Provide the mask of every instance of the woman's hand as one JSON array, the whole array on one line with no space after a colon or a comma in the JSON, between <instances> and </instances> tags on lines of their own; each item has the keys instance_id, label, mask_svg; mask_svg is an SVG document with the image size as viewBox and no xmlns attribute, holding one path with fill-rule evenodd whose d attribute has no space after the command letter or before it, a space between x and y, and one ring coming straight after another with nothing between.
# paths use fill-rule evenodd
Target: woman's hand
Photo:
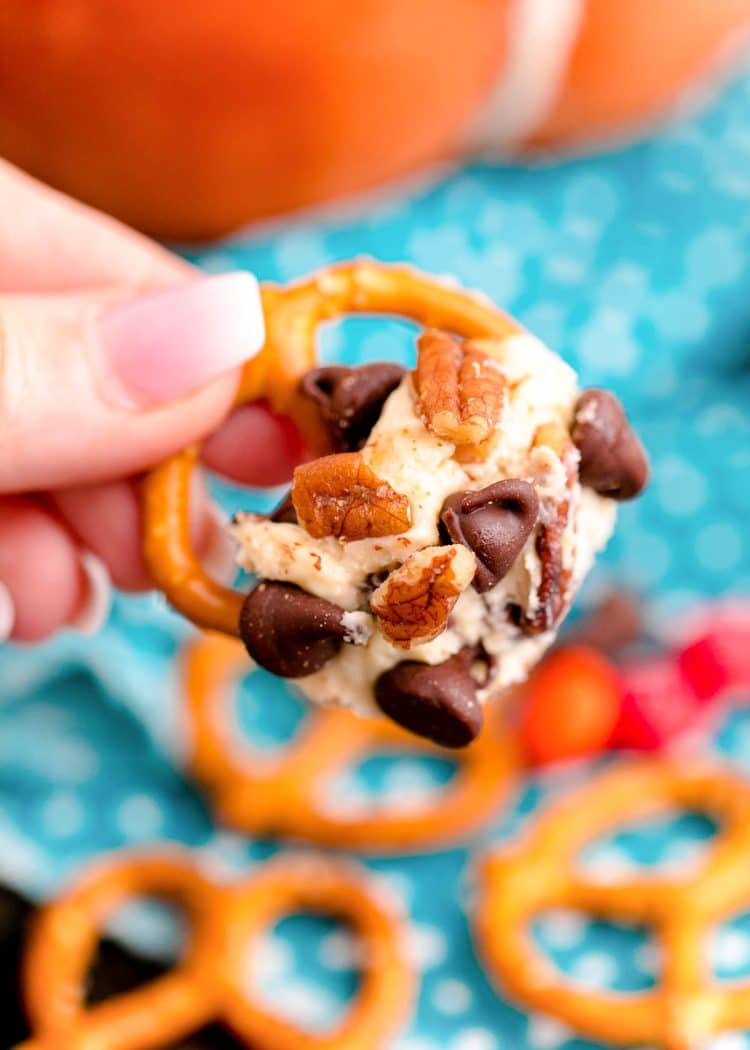
<instances>
[{"instance_id":1,"label":"woman's hand","mask_svg":"<svg viewBox=\"0 0 750 1050\"><path fill-rule=\"evenodd\" d=\"M140 553L137 491L133 476L154 462L214 430L230 409L241 364L259 350L262 340L262 317L254 279L244 272L206 278L178 258L112 220L59 195L0 161L0 640L38 641L66 625L94 631L107 611L109 580L124 590L148 589L150 581ZM288 477L303 448L293 427L256 404L239 410L204 446L209 465L249 484L275 484ZM230 553L217 512L203 492L195 493L194 542L216 572L229 573Z\"/></svg>"}]
</instances>

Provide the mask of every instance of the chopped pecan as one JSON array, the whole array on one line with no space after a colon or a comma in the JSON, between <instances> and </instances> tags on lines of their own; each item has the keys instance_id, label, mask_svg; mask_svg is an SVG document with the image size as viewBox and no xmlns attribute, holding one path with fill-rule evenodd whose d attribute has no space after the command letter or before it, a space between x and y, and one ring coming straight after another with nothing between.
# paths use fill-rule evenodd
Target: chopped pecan
<instances>
[{"instance_id":1,"label":"chopped pecan","mask_svg":"<svg viewBox=\"0 0 750 1050\"><path fill-rule=\"evenodd\" d=\"M371 607L378 619L381 632L390 643L404 649L431 641L445 629L450 614L459 596L470 584L476 569L475 557L462 545L426 547L413 554L378 587L371 597Z\"/></svg>"},{"instance_id":2,"label":"chopped pecan","mask_svg":"<svg viewBox=\"0 0 750 1050\"><path fill-rule=\"evenodd\" d=\"M437 436L460 446L480 445L489 438L500 418L505 397L505 379L496 362L483 348L471 342L462 343L446 333L432 330L422 334L418 341L418 360L415 378L419 411L426 426Z\"/></svg>"},{"instance_id":3,"label":"chopped pecan","mask_svg":"<svg viewBox=\"0 0 750 1050\"><path fill-rule=\"evenodd\" d=\"M535 432L532 444L532 448L548 447L561 459L569 453L573 446L568 430L559 423L549 422L540 425Z\"/></svg>"},{"instance_id":4,"label":"chopped pecan","mask_svg":"<svg viewBox=\"0 0 750 1050\"><path fill-rule=\"evenodd\" d=\"M359 453L342 453L321 458L302 465L295 470L292 491L292 501L300 523L314 539L332 536L348 541L399 534L409 530L412 520L411 507L407 497L397 492L369 468Z\"/></svg>"},{"instance_id":5,"label":"chopped pecan","mask_svg":"<svg viewBox=\"0 0 750 1050\"><path fill-rule=\"evenodd\" d=\"M571 571L563 564L563 537L570 518L573 487L577 479L577 454L566 433L566 444L561 453L561 458L566 474L566 486L564 494L556 500L548 499L543 501L540 517L543 522L536 537L535 548L540 563L541 577L536 597L536 607L518 616L518 623L525 634L538 634L546 632L556 626L568 605Z\"/></svg>"}]
</instances>

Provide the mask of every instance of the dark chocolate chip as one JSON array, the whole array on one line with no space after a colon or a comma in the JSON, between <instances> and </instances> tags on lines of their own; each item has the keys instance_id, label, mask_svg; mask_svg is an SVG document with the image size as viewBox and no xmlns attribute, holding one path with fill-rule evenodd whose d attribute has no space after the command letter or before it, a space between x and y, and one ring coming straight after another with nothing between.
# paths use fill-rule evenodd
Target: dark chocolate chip
<instances>
[{"instance_id":1,"label":"dark chocolate chip","mask_svg":"<svg viewBox=\"0 0 750 1050\"><path fill-rule=\"evenodd\" d=\"M275 523L283 523L298 524L298 516L292 498L290 489L282 501L269 516L269 520Z\"/></svg>"},{"instance_id":2,"label":"dark chocolate chip","mask_svg":"<svg viewBox=\"0 0 750 1050\"><path fill-rule=\"evenodd\" d=\"M348 634L343 622L344 610L332 603L285 583L265 581L259 584L245 597L240 616L240 635L250 656L262 667L279 676L286 678L300 678L319 670L336 655Z\"/></svg>"},{"instance_id":3,"label":"dark chocolate chip","mask_svg":"<svg viewBox=\"0 0 750 1050\"><path fill-rule=\"evenodd\" d=\"M463 491L452 494L444 502L440 519L449 538L468 547L476 556L477 568L474 580L474 588L481 593L488 591L506 575L519 555L535 524L539 513L539 501L533 485L521 479L510 479L494 483L478 491Z\"/></svg>"},{"instance_id":4,"label":"dark chocolate chip","mask_svg":"<svg viewBox=\"0 0 750 1050\"><path fill-rule=\"evenodd\" d=\"M406 370L400 365L384 362L353 368L338 366L321 367L307 372L301 382L301 393L316 402L334 451L357 451L363 446L380 415L385 401L401 382Z\"/></svg>"},{"instance_id":5,"label":"dark chocolate chip","mask_svg":"<svg viewBox=\"0 0 750 1050\"><path fill-rule=\"evenodd\" d=\"M584 392L577 404L571 436L581 455L579 471L581 482L602 495L618 500L627 500L639 494L649 479L648 458L642 445L629 423L619 400L610 392L599 389L591 389Z\"/></svg>"},{"instance_id":6,"label":"dark chocolate chip","mask_svg":"<svg viewBox=\"0 0 750 1050\"><path fill-rule=\"evenodd\" d=\"M477 653L470 647L436 666L414 661L405 661L380 675L375 684L375 698L380 709L395 722L419 736L427 738L444 747L459 748L468 745L480 732L483 722L482 707L476 696L477 686L469 671Z\"/></svg>"}]
</instances>

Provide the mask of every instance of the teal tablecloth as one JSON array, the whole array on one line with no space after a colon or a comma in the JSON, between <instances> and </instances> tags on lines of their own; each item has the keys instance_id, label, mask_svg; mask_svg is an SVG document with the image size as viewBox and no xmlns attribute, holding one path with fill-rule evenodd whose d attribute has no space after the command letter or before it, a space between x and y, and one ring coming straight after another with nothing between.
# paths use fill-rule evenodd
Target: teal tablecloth
<instances>
[{"instance_id":1,"label":"teal tablecloth","mask_svg":"<svg viewBox=\"0 0 750 1050\"><path fill-rule=\"evenodd\" d=\"M644 595L652 630L668 634L683 612L717 595L750 593L750 74L701 117L674 125L652 141L621 152L532 171L468 167L429 189L372 204L358 217L295 221L191 256L209 271L247 267L264 279L289 280L327 262L360 254L415 264L484 290L562 353L579 370L584 384L610 385L621 395L653 458L654 482L644 498L623 508L617 533L588 588L589 595L609 582L622 583ZM40 649L4 649L0 656L0 875L41 896L101 850L168 839L198 847L216 863L242 869L275 848L216 828L200 796L179 773L180 724L173 653L188 631L154 597L118 600L106 627L94 641L70 635ZM563 788L561 775L527 782L472 849L369 863L402 894L416 924L414 948L423 968L423 989L413 1025L397 1044L400 1050L542 1050L577 1045L557 1024L522 1013L496 996L474 958L465 916L472 857L483 843L512 833L543 797ZM265 983L296 1015L320 1024L333 1015L351 984L345 939L319 923L293 920L270 939L265 959ZM658 953L646 932L592 925L576 914L552 914L536 932L555 962L576 980L634 990L651 984L658 972ZM700 847L712 828L700 817L683 815L596 845L593 860L610 873L639 862L680 858ZM374 757L336 787L357 796L379 792L406 799L449 774L444 764ZM240 692L240 720L253 736L274 744L290 733L300 711L282 686L259 673ZM403 359L411 353L409 331L358 320L327 333L326 354L341 360ZM750 970L750 917L741 917L717 933L710 947L714 968L724 977ZM750 764L750 715L738 705L718 734L717 744L733 764ZM222 488L227 507L268 505L275 497ZM723 1040L723 1050L750 1048L750 1036ZM153 940L161 927L147 922L146 935Z\"/></svg>"}]
</instances>

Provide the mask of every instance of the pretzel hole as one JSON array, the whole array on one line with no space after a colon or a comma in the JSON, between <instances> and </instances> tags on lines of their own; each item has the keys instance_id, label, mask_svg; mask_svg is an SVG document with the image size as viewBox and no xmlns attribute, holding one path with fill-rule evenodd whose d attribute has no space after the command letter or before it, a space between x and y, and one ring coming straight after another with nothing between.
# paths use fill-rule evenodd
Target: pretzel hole
<instances>
[{"instance_id":1,"label":"pretzel hole","mask_svg":"<svg viewBox=\"0 0 750 1050\"><path fill-rule=\"evenodd\" d=\"M741 979L745 982L750 974L750 907L749 907L716 925L711 931L708 938L707 952L711 972L716 980L724 982L737 981Z\"/></svg>"},{"instance_id":2,"label":"pretzel hole","mask_svg":"<svg viewBox=\"0 0 750 1050\"><path fill-rule=\"evenodd\" d=\"M305 702L293 693L282 679L258 668L251 671L240 680L233 691L229 706L228 723L224 730L227 747L232 750L243 752L254 761L270 755L277 755L291 745L300 732L307 718L308 707Z\"/></svg>"},{"instance_id":3,"label":"pretzel hole","mask_svg":"<svg viewBox=\"0 0 750 1050\"><path fill-rule=\"evenodd\" d=\"M587 989L603 989L626 993L635 993L654 986L658 978L660 964L658 944L648 927L636 924L610 922L572 909L548 909L538 915L532 925L531 932L533 942L546 960L563 976L565 981Z\"/></svg>"},{"instance_id":4,"label":"pretzel hole","mask_svg":"<svg viewBox=\"0 0 750 1050\"><path fill-rule=\"evenodd\" d=\"M293 912L285 916L269 929L254 951L253 964L256 994L278 1015L309 1032L320 1033L335 1027L343 1016L360 983L360 943L350 927L328 915L306 910Z\"/></svg>"},{"instance_id":5,"label":"pretzel hole","mask_svg":"<svg viewBox=\"0 0 750 1050\"><path fill-rule=\"evenodd\" d=\"M190 926L190 921L184 909L172 899L144 894L140 896L132 897L122 903L108 915L103 927L102 950L110 945L128 953L130 957L143 961L144 971L150 967L160 971L173 967L181 961L188 947Z\"/></svg>"},{"instance_id":6,"label":"pretzel hole","mask_svg":"<svg viewBox=\"0 0 750 1050\"><path fill-rule=\"evenodd\" d=\"M441 755L428 755L400 749L396 750L373 750L357 762L338 769L327 777L319 789L321 805L327 810L349 814L366 812L375 814L378 810L399 811L417 810L440 799L458 771L458 763Z\"/></svg>"},{"instance_id":7,"label":"pretzel hole","mask_svg":"<svg viewBox=\"0 0 750 1050\"><path fill-rule=\"evenodd\" d=\"M416 337L421 327L404 319L392 317L372 317L356 315L325 323L318 328L318 349L319 359L322 364L333 363L355 366L380 361L387 361L401 364L414 361Z\"/></svg>"},{"instance_id":8,"label":"pretzel hole","mask_svg":"<svg viewBox=\"0 0 750 1050\"><path fill-rule=\"evenodd\" d=\"M647 818L621 824L614 832L589 841L579 853L577 862L579 870L589 878L604 882L615 882L624 880L634 873L646 869L649 875L684 874L699 867L720 827L716 821L700 810L665 808Z\"/></svg>"}]
</instances>

